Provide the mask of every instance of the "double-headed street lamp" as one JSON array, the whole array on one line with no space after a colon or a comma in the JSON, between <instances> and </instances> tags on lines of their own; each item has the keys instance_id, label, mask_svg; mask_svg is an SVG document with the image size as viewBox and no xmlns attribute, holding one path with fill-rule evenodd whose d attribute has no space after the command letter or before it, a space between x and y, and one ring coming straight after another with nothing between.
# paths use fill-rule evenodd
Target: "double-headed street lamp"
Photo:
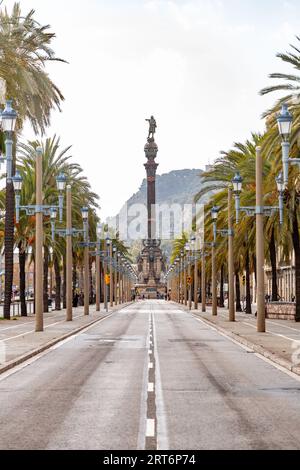
<instances>
[{"instance_id":1,"label":"double-headed street lamp","mask_svg":"<svg viewBox=\"0 0 300 470\"><path fill-rule=\"evenodd\" d=\"M72 237L80 234L84 234L84 229L77 229L72 227L72 202L71 185L67 185L66 190L66 228L55 228L56 215L56 210L54 207L51 212L51 225L52 239L54 242L55 234L66 238L66 321L72 321L73 317L72 309L73 305L72 284ZM64 180L63 175L59 175L57 179L57 186L61 195L64 188ZM61 205L62 203L58 204Z\"/></svg>"},{"instance_id":2,"label":"double-headed street lamp","mask_svg":"<svg viewBox=\"0 0 300 470\"><path fill-rule=\"evenodd\" d=\"M300 158L289 158L290 142L290 137L292 126L293 115L289 112L287 104L283 104L280 112L277 117L278 128L282 139L282 153L283 175L283 182L285 187L287 186L288 182L289 168L289 164L294 165L296 164L300 166Z\"/></svg>"},{"instance_id":3,"label":"double-headed street lamp","mask_svg":"<svg viewBox=\"0 0 300 470\"><path fill-rule=\"evenodd\" d=\"M270 216L279 209L280 219L281 224L283 220L283 198L284 182L281 175L278 176L276 180L277 186L279 193L279 206L263 206L263 170L261 148L257 146L256 153L256 206L240 206L240 194L242 190L242 184L243 180L239 173L236 174L232 181L234 189L236 214L236 221L238 224L239 218L239 214L241 211L245 212L249 216L256 215L256 271L257 293L257 332L265 332L265 300L264 277L264 251L263 216Z\"/></svg>"},{"instance_id":4,"label":"double-headed street lamp","mask_svg":"<svg viewBox=\"0 0 300 470\"><path fill-rule=\"evenodd\" d=\"M231 205L232 201L232 192L231 188L228 188L228 228L217 230L217 221L219 210L219 208L215 207L212 208L211 213L213 221L213 241L212 250L213 254L212 259L212 268L213 274L212 278L213 282L212 292L213 296L213 315L217 315L217 306L216 283L216 275L215 252L215 247L217 235L218 233L223 236L228 237L228 301L229 317L229 321L235 321L234 296L234 266L233 243L233 237L234 235L232 223Z\"/></svg>"},{"instance_id":5,"label":"double-headed street lamp","mask_svg":"<svg viewBox=\"0 0 300 470\"><path fill-rule=\"evenodd\" d=\"M61 174L57 179L57 186L59 193L59 203L57 206L53 205L43 205L42 190L42 155L43 151L41 147L36 148L36 205L20 205L20 193L22 186L22 176L17 172L15 176L12 178L15 191L15 199L16 221L19 222L19 218L20 210L24 210L27 215L35 215L36 222L35 245L35 313L36 323L35 330L38 332L43 330L43 215L51 216L58 208L60 213L60 218L62 221L63 201L63 195L62 193L65 187L65 177Z\"/></svg>"}]
</instances>

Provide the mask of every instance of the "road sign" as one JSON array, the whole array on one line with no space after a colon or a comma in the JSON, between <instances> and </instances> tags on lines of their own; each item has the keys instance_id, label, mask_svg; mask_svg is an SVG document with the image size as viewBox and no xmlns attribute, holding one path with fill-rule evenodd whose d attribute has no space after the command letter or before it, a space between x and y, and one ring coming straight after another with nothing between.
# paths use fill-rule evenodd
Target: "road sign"
<instances>
[{"instance_id":1,"label":"road sign","mask_svg":"<svg viewBox=\"0 0 300 470\"><path fill-rule=\"evenodd\" d=\"M105 276L105 284L108 285L110 284L110 276L111 275L107 274Z\"/></svg>"},{"instance_id":2,"label":"road sign","mask_svg":"<svg viewBox=\"0 0 300 470\"><path fill-rule=\"evenodd\" d=\"M192 281L192 277L191 276L187 276L187 284L190 285L191 285Z\"/></svg>"}]
</instances>

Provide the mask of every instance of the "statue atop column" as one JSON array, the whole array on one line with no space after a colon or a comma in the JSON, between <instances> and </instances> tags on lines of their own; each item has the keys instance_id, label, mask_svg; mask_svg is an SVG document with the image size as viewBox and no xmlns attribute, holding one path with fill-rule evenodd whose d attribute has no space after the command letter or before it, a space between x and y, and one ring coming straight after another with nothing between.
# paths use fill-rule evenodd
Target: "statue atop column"
<instances>
[{"instance_id":1,"label":"statue atop column","mask_svg":"<svg viewBox=\"0 0 300 470\"><path fill-rule=\"evenodd\" d=\"M145 120L148 121L149 125L148 140L151 139L155 140L154 139L154 135L156 131L156 127L157 127L156 121L152 115L150 118Z\"/></svg>"}]
</instances>

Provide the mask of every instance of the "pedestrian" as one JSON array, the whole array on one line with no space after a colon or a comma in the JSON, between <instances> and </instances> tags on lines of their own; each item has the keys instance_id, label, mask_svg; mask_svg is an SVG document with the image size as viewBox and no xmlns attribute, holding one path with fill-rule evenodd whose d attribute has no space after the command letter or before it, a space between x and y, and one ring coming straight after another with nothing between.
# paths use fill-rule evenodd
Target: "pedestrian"
<instances>
[{"instance_id":1,"label":"pedestrian","mask_svg":"<svg viewBox=\"0 0 300 470\"><path fill-rule=\"evenodd\" d=\"M78 306L78 302L79 298L78 294L75 290L75 292L73 296L73 307L77 308L76 307Z\"/></svg>"}]
</instances>

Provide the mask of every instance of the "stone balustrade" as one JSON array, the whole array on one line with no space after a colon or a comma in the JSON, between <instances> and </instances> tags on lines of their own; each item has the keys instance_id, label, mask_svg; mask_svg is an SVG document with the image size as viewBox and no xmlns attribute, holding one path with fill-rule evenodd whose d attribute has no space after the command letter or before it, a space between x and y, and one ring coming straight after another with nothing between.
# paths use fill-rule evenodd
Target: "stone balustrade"
<instances>
[{"instance_id":1,"label":"stone balustrade","mask_svg":"<svg viewBox=\"0 0 300 470\"><path fill-rule=\"evenodd\" d=\"M290 320L295 321L296 304L293 302L269 302L267 303L266 304L266 318L273 319L277 319Z\"/></svg>"}]
</instances>

